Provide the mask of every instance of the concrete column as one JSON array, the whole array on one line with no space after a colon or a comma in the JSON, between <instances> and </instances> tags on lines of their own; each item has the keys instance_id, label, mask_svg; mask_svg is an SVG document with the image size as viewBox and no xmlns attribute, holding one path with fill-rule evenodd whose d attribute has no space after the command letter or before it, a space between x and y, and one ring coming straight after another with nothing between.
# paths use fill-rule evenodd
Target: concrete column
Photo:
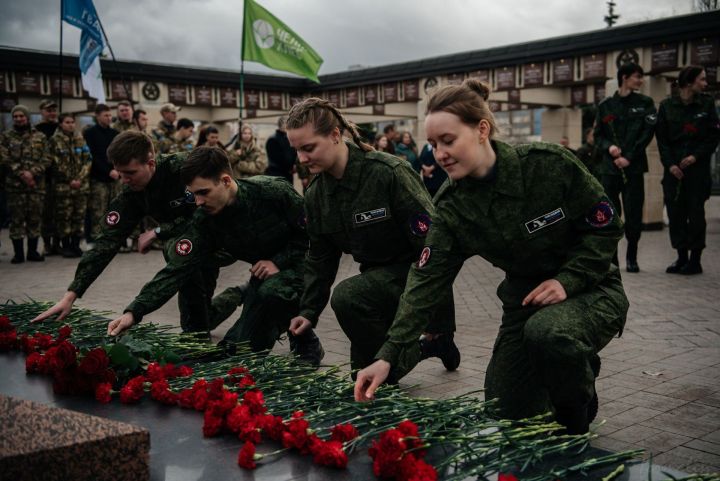
<instances>
[{"instance_id":1,"label":"concrete column","mask_svg":"<svg viewBox=\"0 0 720 481\"><path fill-rule=\"evenodd\" d=\"M643 223L646 229L663 229L663 196L661 182L663 171L655 138L653 138L647 149L648 164L649 170L645 175L645 200L643 216ZM650 96L654 101L657 108L660 102L668 96L669 92L667 81L662 76L646 76L642 94Z\"/></svg>"}]
</instances>

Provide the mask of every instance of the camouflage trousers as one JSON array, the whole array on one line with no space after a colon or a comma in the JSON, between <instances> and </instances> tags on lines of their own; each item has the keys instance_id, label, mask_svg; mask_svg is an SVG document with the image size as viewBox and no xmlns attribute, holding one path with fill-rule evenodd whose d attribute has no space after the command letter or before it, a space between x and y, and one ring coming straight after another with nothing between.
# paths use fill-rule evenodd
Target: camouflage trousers
<instances>
[{"instance_id":1,"label":"camouflage trousers","mask_svg":"<svg viewBox=\"0 0 720 481\"><path fill-rule=\"evenodd\" d=\"M51 177L47 175L45 185L45 190L43 212L41 232L44 239L58 234L55 221L56 203L57 194L55 188L55 183Z\"/></svg>"},{"instance_id":2,"label":"camouflage trousers","mask_svg":"<svg viewBox=\"0 0 720 481\"><path fill-rule=\"evenodd\" d=\"M94 240L99 237L103 223L104 217L106 215L110 202L115 196L119 194L121 186L119 182L115 181L109 183L97 181L91 179L90 184L90 198L88 206L91 222L91 235Z\"/></svg>"},{"instance_id":3,"label":"camouflage trousers","mask_svg":"<svg viewBox=\"0 0 720 481\"><path fill-rule=\"evenodd\" d=\"M21 239L25 236L29 238L39 238L41 231L44 194L41 192L13 192L11 191L7 193L7 202L11 217L9 229L11 239Z\"/></svg>"},{"instance_id":4,"label":"camouflage trousers","mask_svg":"<svg viewBox=\"0 0 720 481\"><path fill-rule=\"evenodd\" d=\"M374 362L377 353L385 341L387 332L393 322L406 282L411 264L405 263L366 268L358 275L345 279L334 288L331 298L331 306L342 329L351 343L351 366L353 370L364 368ZM445 299L436 317L426 328L427 332L436 334L455 332L454 301L451 288L446 292L437 294ZM399 379L410 371L418 361L419 359L401 359L393 369L393 378Z\"/></svg>"},{"instance_id":5,"label":"camouflage trousers","mask_svg":"<svg viewBox=\"0 0 720 481\"><path fill-rule=\"evenodd\" d=\"M66 193L56 193L55 202L55 210L54 217L57 234L61 237L74 236L81 237L83 233L85 216L88 206L88 192L71 191Z\"/></svg>"},{"instance_id":6,"label":"camouflage trousers","mask_svg":"<svg viewBox=\"0 0 720 481\"><path fill-rule=\"evenodd\" d=\"M595 288L571 297L560 303L542 307L522 307L522 299L542 281L503 281L498 288L498 295L503 303L503 317L485 379L486 399L498 398L500 416L516 419L524 418L551 411L553 407L574 407L588 404L594 393L595 369L599 368L599 351L607 345L613 337L622 331L629 306L617 268L613 266L613 272Z\"/></svg>"}]
</instances>

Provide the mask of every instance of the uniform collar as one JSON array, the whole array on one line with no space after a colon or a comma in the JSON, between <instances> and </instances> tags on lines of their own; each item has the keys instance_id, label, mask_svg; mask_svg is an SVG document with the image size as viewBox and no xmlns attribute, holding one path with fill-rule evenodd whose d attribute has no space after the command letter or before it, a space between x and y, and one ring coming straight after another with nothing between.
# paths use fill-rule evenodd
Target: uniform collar
<instances>
[{"instance_id":1,"label":"uniform collar","mask_svg":"<svg viewBox=\"0 0 720 481\"><path fill-rule=\"evenodd\" d=\"M493 190L509 196L521 198L524 194L522 171L519 158L514 148L508 144L500 141L491 141L491 144L496 154L496 178Z\"/></svg>"},{"instance_id":2,"label":"uniform collar","mask_svg":"<svg viewBox=\"0 0 720 481\"><path fill-rule=\"evenodd\" d=\"M352 143L346 142L349 150L348 157L348 161L342 178L337 179L326 172L322 174L322 179L327 188L328 194L334 194L337 188L343 188L354 192L358 190L362 176L364 153L359 147Z\"/></svg>"}]
</instances>

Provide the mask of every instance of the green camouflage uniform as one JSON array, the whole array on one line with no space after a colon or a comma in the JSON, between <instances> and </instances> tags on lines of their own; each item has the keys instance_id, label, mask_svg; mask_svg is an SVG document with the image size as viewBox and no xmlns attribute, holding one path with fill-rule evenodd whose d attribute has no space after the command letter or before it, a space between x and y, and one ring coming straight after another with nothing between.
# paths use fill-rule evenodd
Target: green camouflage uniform
<instances>
[{"instance_id":1,"label":"green camouflage uniform","mask_svg":"<svg viewBox=\"0 0 720 481\"><path fill-rule=\"evenodd\" d=\"M191 137L183 140L178 140L173 135L172 141L169 145L167 153L171 153L188 152L192 151L194 147L194 142Z\"/></svg>"},{"instance_id":2,"label":"green camouflage uniform","mask_svg":"<svg viewBox=\"0 0 720 481\"><path fill-rule=\"evenodd\" d=\"M123 132L129 130L136 130L136 128L133 122L131 121L123 121L119 119L117 119L111 126L111 127L119 132Z\"/></svg>"},{"instance_id":3,"label":"green camouflage uniform","mask_svg":"<svg viewBox=\"0 0 720 481\"><path fill-rule=\"evenodd\" d=\"M697 250L705 248L706 226L704 203L710 197L712 182L710 168L710 157L717 147L720 136L720 124L713 98L705 94L699 94L688 104L684 104L680 96L674 96L661 101L656 132L660 155L664 168L664 175L662 180L664 199L668 214L670 236L672 247L679 250ZM680 164L681 160L690 155L695 155L696 162L683 170L684 176L680 182L669 170L671 166Z\"/></svg>"},{"instance_id":4,"label":"green camouflage uniform","mask_svg":"<svg viewBox=\"0 0 720 481\"><path fill-rule=\"evenodd\" d=\"M173 124L168 124L163 121L160 121L155 129L153 129L151 137L153 138L156 149L156 154L165 154L169 153L173 143L173 135L175 132L175 128Z\"/></svg>"},{"instance_id":5,"label":"green camouflage uniform","mask_svg":"<svg viewBox=\"0 0 720 481\"><path fill-rule=\"evenodd\" d=\"M407 162L382 152L364 152L353 144L349 144L349 158L343 177L339 180L326 173L318 175L308 187L305 203L310 244L306 263L305 288L299 313L316 325L320 315L329 300L341 327L351 342L351 364L353 369L360 369L372 363L394 318L412 261L418 257L431 224L434 211L431 200L418 175ZM432 333L454 332L454 310L452 289L450 285L444 290L435 292L433 296L443 300L442 305L423 327ZM342 253L349 253L360 266L360 274L344 280L335 287L330 299L330 290L336 276Z\"/></svg>"},{"instance_id":6,"label":"green camouflage uniform","mask_svg":"<svg viewBox=\"0 0 720 481\"><path fill-rule=\"evenodd\" d=\"M33 128L20 132L12 128L0 135L0 145L2 145L2 159L0 159L6 170L5 189L7 193L7 203L11 215L10 234L10 239L22 239L25 235L30 239L40 238L43 208L43 201L45 190L45 172L51 161L47 151L47 141L45 135ZM34 188L28 187L20 177L21 172L28 170L32 173L36 184Z\"/></svg>"},{"instance_id":7,"label":"green camouflage uniform","mask_svg":"<svg viewBox=\"0 0 720 481\"><path fill-rule=\"evenodd\" d=\"M625 213L625 235L629 242L637 243L641 235L644 198L644 173L648 171L646 148L652 139L657 118L655 106L651 98L635 92L622 98L617 91L613 96L605 99L598 105L594 134L595 145L601 155L600 170L603 185L618 214ZM624 169L624 176L614 164L608 149L611 145L616 145L622 150L621 155L629 161L630 165ZM619 203L622 196L622 205Z\"/></svg>"},{"instance_id":8,"label":"green camouflage uniform","mask_svg":"<svg viewBox=\"0 0 720 481\"><path fill-rule=\"evenodd\" d=\"M235 178L247 178L258 175L264 174L267 164L261 157L261 152L259 147L254 143L250 146L241 145L239 148L234 148L228 151L228 158Z\"/></svg>"},{"instance_id":9,"label":"green camouflage uniform","mask_svg":"<svg viewBox=\"0 0 720 481\"><path fill-rule=\"evenodd\" d=\"M303 284L304 255L307 248L307 236L305 232L302 199L286 181L265 176L257 176L246 180L237 180L238 190L236 200L216 215L210 215L200 209L196 211L191 222L175 241L166 245L168 263L141 291L125 312L132 312L136 322L140 322L144 316L160 307L173 296L198 267L205 265L215 255L223 249L234 259L254 264L261 260L270 260L279 268L278 273L264 280L253 277L245 290L242 314L225 336L225 341L236 342L249 341L253 351L271 349L279 335L287 329L290 319L297 311Z\"/></svg>"},{"instance_id":10,"label":"green camouflage uniform","mask_svg":"<svg viewBox=\"0 0 720 481\"><path fill-rule=\"evenodd\" d=\"M593 395L593 363L598 362L597 353L623 328L628 307L617 267L610 262L622 232L622 224L599 184L569 151L559 146L540 142L516 147L493 140L497 160L493 172L484 179L467 178L445 183L435 198L436 215L419 261L413 265L395 320L388 334L388 340L375 356L391 363L395 370L406 372L416 364L420 356L416 339L440 305L436 293L451 285L466 260L475 255L481 256L507 273L496 291L503 304L502 321L487 371L485 385L487 399L498 398L501 415L515 418L536 415L552 407L588 403ZM529 292L548 279L559 280L568 295L566 301L543 307L521 305Z\"/></svg>"},{"instance_id":11,"label":"green camouflage uniform","mask_svg":"<svg viewBox=\"0 0 720 481\"><path fill-rule=\"evenodd\" d=\"M54 216L58 233L60 237L74 236L81 237L83 233L85 217L87 210L89 190L89 175L91 164L91 157L89 149L83 137L79 135L68 136L59 128L48 142L48 150L53 162L53 182L55 186L55 209ZM69 183L74 180L81 181L81 188L72 190Z\"/></svg>"},{"instance_id":12,"label":"green camouflage uniform","mask_svg":"<svg viewBox=\"0 0 720 481\"><path fill-rule=\"evenodd\" d=\"M54 215L56 202L55 197L55 188L53 180L54 176L54 166L52 163L46 170L44 201L42 224L41 232L44 240L49 241L51 237L58 234ZM35 125L35 129L43 133L46 137L49 140L58 129L60 123L56 122L43 121ZM45 244L45 250L48 251L51 247Z\"/></svg>"},{"instance_id":13,"label":"green camouflage uniform","mask_svg":"<svg viewBox=\"0 0 720 481\"><path fill-rule=\"evenodd\" d=\"M160 231L157 235L161 241L169 241L184 230L195 209L194 198L186 191L186 187L180 178L179 171L186 157L185 153L161 157L151 180L143 191L135 191L125 188L121 194L113 199L103 221L101 233L97 240L94 248L84 253L76 271L75 278L68 289L81 297L88 288L111 261L127 238L143 217L150 216L160 224ZM208 263L188 276L185 283L179 287L178 303L180 308L182 329L186 332L208 332L210 303L216 282L219 266L213 263ZM173 242L166 242L166 245L173 246Z\"/></svg>"}]
</instances>

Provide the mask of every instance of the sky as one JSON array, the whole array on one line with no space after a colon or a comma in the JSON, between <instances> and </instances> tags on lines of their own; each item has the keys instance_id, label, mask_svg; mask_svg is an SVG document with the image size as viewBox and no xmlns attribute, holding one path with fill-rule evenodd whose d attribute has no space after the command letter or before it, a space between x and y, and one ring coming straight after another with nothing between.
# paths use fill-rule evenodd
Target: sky
<instances>
[{"instance_id":1,"label":"sky","mask_svg":"<svg viewBox=\"0 0 720 481\"><path fill-rule=\"evenodd\" d=\"M324 60L319 74L342 72L353 66L377 66L472 50L512 44L605 28L603 18L607 11L606 0L414 0L256 0L313 47ZM242 0L93 0L117 59L233 70L240 70L240 43L242 27ZM60 0L0 0L0 45L48 51L58 51L60 33L59 20ZM620 25L639 22L692 12L693 0L615 0ZM80 33L77 28L64 24L64 52L78 53ZM270 72L263 65L247 62L245 71Z\"/></svg>"}]
</instances>

